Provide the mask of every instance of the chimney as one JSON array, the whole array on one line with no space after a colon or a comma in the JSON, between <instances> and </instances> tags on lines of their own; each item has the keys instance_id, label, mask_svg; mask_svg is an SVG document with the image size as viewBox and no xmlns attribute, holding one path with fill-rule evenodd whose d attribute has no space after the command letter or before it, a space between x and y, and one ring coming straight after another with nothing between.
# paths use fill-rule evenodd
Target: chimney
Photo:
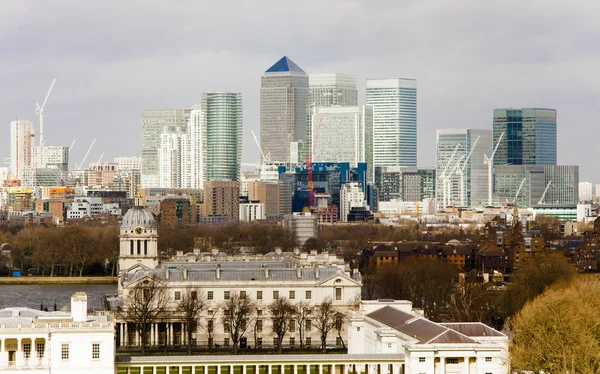
<instances>
[{"instance_id":1,"label":"chimney","mask_svg":"<svg viewBox=\"0 0 600 374\"><path fill-rule=\"evenodd\" d=\"M317 264L314 269L314 273L316 281L317 280L319 280L319 267Z\"/></svg>"},{"instance_id":2,"label":"chimney","mask_svg":"<svg viewBox=\"0 0 600 374\"><path fill-rule=\"evenodd\" d=\"M87 318L87 294L84 292L79 292L72 295L71 300L71 317L73 318L73 322L86 322Z\"/></svg>"},{"instance_id":3,"label":"chimney","mask_svg":"<svg viewBox=\"0 0 600 374\"><path fill-rule=\"evenodd\" d=\"M213 248L211 251L212 255L216 255L215 256L219 253L219 251L217 248Z\"/></svg>"},{"instance_id":4,"label":"chimney","mask_svg":"<svg viewBox=\"0 0 600 374\"><path fill-rule=\"evenodd\" d=\"M169 280L170 276L170 272L168 267L166 268L165 269L165 279L168 280Z\"/></svg>"},{"instance_id":5,"label":"chimney","mask_svg":"<svg viewBox=\"0 0 600 374\"><path fill-rule=\"evenodd\" d=\"M299 266L297 266L296 269L296 274L298 279L301 279L302 277L302 268Z\"/></svg>"},{"instance_id":6,"label":"chimney","mask_svg":"<svg viewBox=\"0 0 600 374\"><path fill-rule=\"evenodd\" d=\"M264 265L264 271L265 279L269 279L269 270L267 265Z\"/></svg>"},{"instance_id":7,"label":"chimney","mask_svg":"<svg viewBox=\"0 0 600 374\"><path fill-rule=\"evenodd\" d=\"M221 271L220 264L216 264L216 279L220 279L221 277Z\"/></svg>"},{"instance_id":8,"label":"chimney","mask_svg":"<svg viewBox=\"0 0 600 374\"><path fill-rule=\"evenodd\" d=\"M188 271L186 266L185 265L182 267L183 273L183 279L186 280L188 279Z\"/></svg>"},{"instance_id":9,"label":"chimney","mask_svg":"<svg viewBox=\"0 0 600 374\"><path fill-rule=\"evenodd\" d=\"M275 249L275 253L279 255L283 254L282 253L282 248L280 247L276 247Z\"/></svg>"}]
</instances>

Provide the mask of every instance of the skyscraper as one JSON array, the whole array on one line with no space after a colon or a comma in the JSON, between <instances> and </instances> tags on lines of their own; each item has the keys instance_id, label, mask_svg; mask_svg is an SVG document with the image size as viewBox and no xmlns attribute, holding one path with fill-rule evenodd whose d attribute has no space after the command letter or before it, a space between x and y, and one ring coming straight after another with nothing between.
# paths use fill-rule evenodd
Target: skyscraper
<instances>
[{"instance_id":1,"label":"skyscraper","mask_svg":"<svg viewBox=\"0 0 600 374\"><path fill-rule=\"evenodd\" d=\"M487 175L487 167L484 163L484 155L491 147L492 131L480 129L450 129L437 131L437 165L436 200L439 207L455 204L456 206L479 207L486 205L488 188ZM467 160L472 147L471 157Z\"/></svg>"},{"instance_id":2,"label":"skyscraper","mask_svg":"<svg viewBox=\"0 0 600 374\"><path fill-rule=\"evenodd\" d=\"M160 135L160 146L158 150L159 160L159 183L158 187L163 188L182 188L182 169L184 164L185 154L186 135L180 132L165 132Z\"/></svg>"},{"instance_id":3,"label":"skyscraper","mask_svg":"<svg viewBox=\"0 0 600 374\"><path fill-rule=\"evenodd\" d=\"M240 93L222 92L203 93L202 104L202 115L205 128L203 132L205 136L205 181L239 181L240 173L242 145L242 97Z\"/></svg>"},{"instance_id":4,"label":"skyscraper","mask_svg":"<svg viewBox=\"0 0 600 374\"><path fill-rule=\"evenodd\" d=\"M261 135L261 147L265 155L270 153L271 160L275 162L290 162L290 142L305 141L306 135L308 95L308 77L302 69L286 56L284 56L266 71L261 80L261 103L260 107Z\"/></svg>"},{"instance_id":5,"label":"skyscraper","mask_svg":"<svg viewBox=\"0 0 600 374\"><path fill-rule=\"evenodd\" d=\"M373 107L373 161L374 167L382 166L407 166L416 167L417 161L417 88L415 79L395 78L391 79L367 79L366 104Z\"/></svg>"},{"instance_id":6,"label":"skyscraper","mask_svg":"<svg viewBox=\"0 0 600 374\"><path fill-rule=\"evenodd\" d=\"M493 128L494 146L503 132L504 134L494 158L494 165L557 165L557 132L556 109L527 108L511 109L494 109Z\"/></svg>"},{"instance_id":7,"label":"skyscraper","mask_svg":"<svg viewBox=\"0 0 600 374\"><path fill-rule=\"evenodd\" d=\"M583 202L588 202L592 201L593 197L592 188L592 183L590 182L582 181L584 182L579 182L579 187L578 185L579 193L579 200Z\"/></svg>"},{"instance_id":8,"label":"skyscraper","mask_svg":"<svg viewBox=\"0 0 600 374\"><path fill-rule=\"evenodd\" d=\"M166 133L179 133L187 131L187 124L191 109L169 109L165 110L142 110L142 185L145 187L159 187L159 151L161 140L161 134Z\"/></svg>"},{"instance_id":9,"label":"skyscraper","mask_svg":"<svg viewBox=\"0 0 600 374\"><path fill-rule=\"evenodd\" d=\"M10 173L14 178L22 180L24 171L27 168L31 167L31 148L34 144L34 138L35 134L32 122L28 121L17 120L10 123L11 143L11 149L10 154L11 156Z\"/></svg>"},{"instance_id":10,"label":"skyscraper","mask_svg":"<svg viewBox=\"0 0 600 374\"><path fill-rule=\"evenodd\" d=\"M183 157L184 163L182 166L182 185L186 188L202 189L205 179L205 140L206 136L204 118L201 105L197 105L192 107L188 121L187 134L184 141L185 144Z\"/></svg>"}]
</instances>

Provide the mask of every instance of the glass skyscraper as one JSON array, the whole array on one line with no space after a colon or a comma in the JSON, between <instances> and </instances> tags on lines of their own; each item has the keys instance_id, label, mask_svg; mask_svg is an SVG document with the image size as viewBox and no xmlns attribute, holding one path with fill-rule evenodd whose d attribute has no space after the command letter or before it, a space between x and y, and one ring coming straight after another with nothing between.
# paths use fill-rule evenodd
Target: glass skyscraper
<instances>
[{"instance_id":1,"label":"glass skyscraper","mask_svg":"<svg viewBox=\"0 0 600 374\"><path fill-rule=\"evenodd\" d=\"M366 90L366 104L373 107L373 161L374 167L396 166L403 166L416 167L417 163L417 88L415 79L393 78L391 79L368 79Z\"/></svg>"},{"instance_id":2,"label":"glass skyscraper","mask_svg":"<svg viewBox=\"0 0 600 374\"><path fill-rule=\"evenodd\" d=\"M520 109L494 109L493 127L494 145L496 144L501 134L504 134L494 158L494 165L557 165L557 133L556 110L552 109L526 108Z\"/></svg>"},{"instance_id":3,"label":"glass skyscraper","mask_svg":"<svg viewBox=\"0 0 600 374\"><path fill-rule=\"evenodd\" d=\"M203 93L202 102L202 109L203 131L205 142L204 149L205 155L204 159L205 181L239 181L242 145L242 97L240 93L224 92Z\"/></svg>"}]
</instances>

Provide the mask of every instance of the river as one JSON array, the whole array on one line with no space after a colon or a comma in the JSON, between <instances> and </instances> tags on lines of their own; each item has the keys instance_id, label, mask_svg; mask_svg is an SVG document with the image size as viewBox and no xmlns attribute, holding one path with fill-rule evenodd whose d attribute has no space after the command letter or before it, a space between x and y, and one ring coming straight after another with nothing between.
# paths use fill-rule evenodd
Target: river
<instances>
[{"instance_id":1,"label":"river","mask_svg":"<svg viewBox=\"0 0 600 374\"><path fill-rule=\"evenodd\" d=\"M117 293L117 284L53 284L51 285L0 285L0 309L10 307L27 307L39 310L42 303L49 311L53 310L55 301L59 310L65 306L70 306L70 299L73 294L77 292L86 292L88 296L88 310L93 311L102 310L102 298L103 294Z\"/></svg>"}]
</instances>

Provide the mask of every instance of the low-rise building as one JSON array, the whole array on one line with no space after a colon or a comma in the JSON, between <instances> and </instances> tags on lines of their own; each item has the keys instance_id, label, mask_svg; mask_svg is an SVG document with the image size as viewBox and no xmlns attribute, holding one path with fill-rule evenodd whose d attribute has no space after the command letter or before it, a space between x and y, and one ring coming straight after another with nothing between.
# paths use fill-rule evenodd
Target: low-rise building
<instances>
[{"instance_id":1,"label":"low-rise building","mask_svg":"<svg viewBox=\"0 0 600 374\"><path fill-rule=\"evenodd\" d=\"M265 205L262 203L252 202L247 203L241 203L239 208L240 212L239 220L243 222L252 222L258 220L262 220L266 218L265 209Z\"/></svg>"}]
</instances>

